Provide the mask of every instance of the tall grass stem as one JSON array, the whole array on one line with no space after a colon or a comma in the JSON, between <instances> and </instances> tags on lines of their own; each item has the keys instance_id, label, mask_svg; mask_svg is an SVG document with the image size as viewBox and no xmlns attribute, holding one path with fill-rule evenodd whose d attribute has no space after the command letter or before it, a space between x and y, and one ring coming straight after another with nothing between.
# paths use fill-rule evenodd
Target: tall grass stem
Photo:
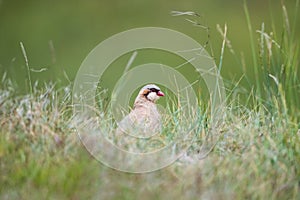
<instances>
[{"instance_id":1,"label":"tall grass stem","mask_svg":"<svg viewBox=\"0 0 300 200\"><path fill-rule=\"evenodd\" d=\"M244 0L244 10L248 27L250 40L251 49L253 62L253 66L256 80L257 92L258 96L262 95L261 94L260 81L258 74L258 65L256 55L255 44L253 36L253 32L251 22L250 15L248 10L248 6L247 5L246 0Z\"/></svg>"},{"instance_id":2,"label":"tall grass stem","mask_svg":"<svg viewBox=\"0 0 300 200\"><path fill-rule=\"evenodd\" d=\"M29 64L28 59L25 48L22 42L20 42L20 46L22 51L23 56L25 60L25 65L27 70L28 82L29 86L30 94L33 95L32 80L31 79L30 68Z\"/></svg>"}]
</instances>

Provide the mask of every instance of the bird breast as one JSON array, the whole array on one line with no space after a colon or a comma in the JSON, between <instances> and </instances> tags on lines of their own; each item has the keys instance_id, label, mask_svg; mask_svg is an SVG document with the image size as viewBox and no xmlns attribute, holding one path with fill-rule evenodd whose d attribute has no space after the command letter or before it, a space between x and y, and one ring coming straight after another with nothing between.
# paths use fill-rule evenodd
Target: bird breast
<instances>
[{"instance_id":1,"label":"bird breast","mask_svg":"<svg viewBox=\"0 0 300 200\"><path fill-rule=\"evenodd\" d=\"M118 131L121 131L129 135L139 137L149 137L161 131L161 117L155 104L154 103L149 101L150 102L144 102L141 104L136 104L133 110L120 122L118 127Z\"/></svg>"}]
</instances>

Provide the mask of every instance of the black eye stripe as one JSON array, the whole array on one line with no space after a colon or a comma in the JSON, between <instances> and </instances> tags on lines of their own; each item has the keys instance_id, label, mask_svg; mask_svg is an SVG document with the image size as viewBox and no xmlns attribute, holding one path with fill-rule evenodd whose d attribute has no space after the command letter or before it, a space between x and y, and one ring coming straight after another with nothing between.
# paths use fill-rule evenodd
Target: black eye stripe
<instances>
[{"instance_id":1,"label":"black eye stripe","mask_svg":"<svg viewBox=\"0 0 300 200\"><path fill-rule=\"evenodd\" d=\"M152 92L156 92L156 94L159 90L155 88L150 88L148 89Z\"/></svg>"}]
</instances>

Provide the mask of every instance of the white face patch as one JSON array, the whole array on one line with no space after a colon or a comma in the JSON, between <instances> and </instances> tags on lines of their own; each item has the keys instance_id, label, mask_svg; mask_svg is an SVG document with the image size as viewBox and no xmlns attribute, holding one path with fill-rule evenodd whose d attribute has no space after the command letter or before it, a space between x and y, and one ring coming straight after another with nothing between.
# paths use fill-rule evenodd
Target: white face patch
<instances>
[{"instance_id":1,"label":"white face patch","mask_svg":"<svg viewBox=\"0 0 300 200\"><path fill-rule=\"evenodd\" d=\"M147 96L147 97L149 100L154 102L159 99L159 96L155 93L157 92L150 92Z\"/></svg>"}]
</instances>

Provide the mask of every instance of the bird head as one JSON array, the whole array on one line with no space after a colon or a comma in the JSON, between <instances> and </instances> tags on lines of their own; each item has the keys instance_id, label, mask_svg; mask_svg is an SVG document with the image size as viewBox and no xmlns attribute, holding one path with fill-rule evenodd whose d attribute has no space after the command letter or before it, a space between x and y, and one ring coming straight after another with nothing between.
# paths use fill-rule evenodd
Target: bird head
<instances>
[{"instance_id":1,"label":"bird head","mask_svg":"<svg viewBox=\"0 0 300 200\"><path fill-rule=\"evenodd\" d=\"M138 97L136 99L136 103L139 100L143 99L146 100L153 102L157 101L160 97L164 96L164 94L160 89L159 87L153 84L149 84L145 86L140 90Z\"/></svg>"}]
</instances>

